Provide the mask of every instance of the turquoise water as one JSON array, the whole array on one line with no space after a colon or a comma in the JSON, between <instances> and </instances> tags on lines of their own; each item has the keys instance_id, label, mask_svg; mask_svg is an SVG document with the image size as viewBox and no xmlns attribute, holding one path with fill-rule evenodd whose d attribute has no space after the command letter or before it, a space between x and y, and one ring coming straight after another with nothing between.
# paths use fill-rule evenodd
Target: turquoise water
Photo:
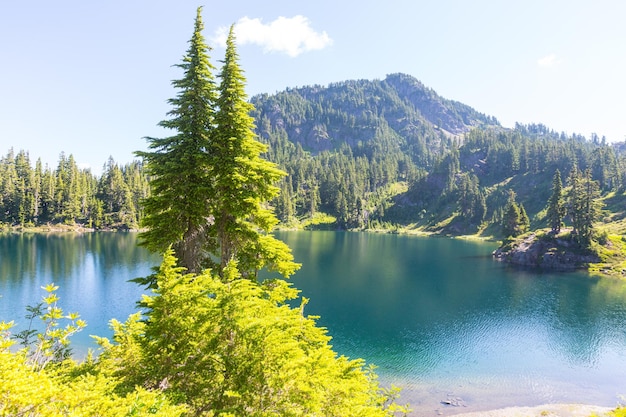
<instances>
[{"instance_id":1,"label":"turquoise water","mask_svg":"<svg viewBox=\"0 0 626 417\"><path fill-rule=\"evenodd\" d=\"M114 318L124 322L130 313L136 312L135 304L144 292L140 287L127 280L151 274L151 266L158 264L159 258L149 254L145 249L137 247L137 237L135 233L88 233L82 234L64 233L50 234L0 234L0 315L0 320L15 320L17 329L23 329L27 323L24 317L26 313L25 306L38 304L44 294L41 287L51 283L58 285L59 306L67 313L76 312L87 322L87 328L72 337L72 343L79 356L84 355L89 347L96 348L90 335L110 336L108 321Z\"/></svg>"},{"instance_id":2,"label":"turquoise water","mask_svg":"<svg viewBox=\"0 0 626 417\"><path fill-rule=\"evenodd\" d=\"M591 278L585 274L539 274L510 268L490 258L495 244L451 239L369 234L325 232L279 234L292 248L303 267L292 280L311 301L307 306L309 314L320 315L319 324L328 327L336 350L352 357L361 357L377 365L381 379L404 387L403 398L410 402L418 415L443 415L515 405L536 405L553 402L580 402L614 406L626 392L626 281ZM445 406L440 402L455 399L459 407Z\"/></svg>"},{"instance_id":3,"label":"turquoise water","mask_svg":"<svg viewBox=\"0 0 626 417\"><path fill-rule=\"evenodd\" d=\"M613 406L626 394L626 281L592 278L582 274L537 274L510 268L491 259L494 244L451 239L336 232L282 232L276 235L286 241L303 267L291 280L310 300L305 312L321 316L317 323L329 329L336 352L352 357L361 357L378 366L378 373L384 383L395 383L403 388L402 399L411 402L417 416L445 415L513 405L535 405L551 402L579 402ZM97 233L80 235L7 235L0 237L0 320L21 320L26 305L35 303L43 295L40 287L52 281L60 285L61 306L67 311L79 311L89 327L73 341L82 352L90 342L89 334L109 335L107 323L112 317L123 321L134 309L143 290L127 280L148 274L158 260L136 246L136 234ZM459 408L440 403L448 399L459 404Z\"/></svg>"}]
</instances>

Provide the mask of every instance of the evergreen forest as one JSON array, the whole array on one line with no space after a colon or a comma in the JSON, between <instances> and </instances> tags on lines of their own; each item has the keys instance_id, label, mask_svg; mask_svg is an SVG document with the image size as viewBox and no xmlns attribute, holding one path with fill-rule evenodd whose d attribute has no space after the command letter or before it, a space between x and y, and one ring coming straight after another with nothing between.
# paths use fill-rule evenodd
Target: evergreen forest
<instances>
[{"instance_id":1,"label":"evergreen forest","mask_svg":"<svg viewBox=\"0 0 626 417\"><path fill-rule=\"evenodd\" d=\"M80 169L72 155L61 154L57 165L54 169L46 165L39 159L33 164L27 151L21 150L16 153L12 147L0 160L0 223L6 226L32 227L52 224L75 225L96 229L136 229L142 217L142 200L148 196L149 191L148 180L142 163L137 161L120 166L111 156L103 166L103 174L97 178L89 169Z\"/></svg>"},{"instance_id":2,"label":"evergreen forest","mask_svg":"<svg viewBox=\"0 0 626 417\"><path fill-rule=\"evenodd\" d=\"M523 206L532 228L548 227L547 205L551 194L553 176L559 169L566 189L572 171L587 172L599 188L598 198L604 199L603 219L612 221L621 219L626 181L626 144L610 143L594 134L590 137L556 132L541 124L517 125L513 129L502 127L494 117L484 115L461 103L445 99L408 74L391 74L383 80L353 80L328 85L294 88L271 95L256 95L250 101L257 139L268 146L264 157L288 173L277 184L281 192L270 200L281 227L374 230L415 229L448 235L477 234L499 238L507 233L501 226L513 192L517 204ZM56 168L44 167L39 160L33 164L27 152L10 150L0 161L0 223L9 226L38 226L51 223L76 224L97 229L136 229L143 219L142 203L149 194L149 176L141 160L120 166L111 157L107 160L99 177L77 167L72 155L61 154ZM564 216L563 221L571 225L570 216Z\"/></svg>"}]
</instances>

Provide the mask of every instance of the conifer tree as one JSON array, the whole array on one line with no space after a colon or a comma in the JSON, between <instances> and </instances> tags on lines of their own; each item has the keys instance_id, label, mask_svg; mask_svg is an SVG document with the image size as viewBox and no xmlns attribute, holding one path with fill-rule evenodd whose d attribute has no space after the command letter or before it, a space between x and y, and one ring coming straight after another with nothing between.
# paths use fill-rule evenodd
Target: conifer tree
<instances>
[{"instance_id":1,"label":"conifer tree","mask_svg":"<svg viewBox=\"0 0 626 417\"><path fill-rule=\"evenodd\" d=\"M509 191L509 199L503 215L502 224L502 232L505 237L515 237L528 231L530 224L530 222L523 205L519 204L515 201L516 196L514 191Z\"/></svg>"},{"instance_id":2,"label":"conifer tree","mask_svg":"<svg viewBox=\"0 0 626 417\"><path fill-rule=\"evenodd\" d=\"M583 195L582 175L577 166L574 166L569 176L568 181L569 189L567 197L567 211L572 223L572 234L577 237L582 223L583 202L582 193Z\"/></svg>"},{"instance_id":3,"label":"conifer tree","mask_svg":"<svg viewBox=\"0 0 626 417\"><path fill-rule=\"evenodd\" d=\"M565 213L566 213L560 172L557 168L555 172L553 179L552 193L548 203L547 214L551 230L554 234L559 234Z\"/></svg>"},{"instance_id":4,"label":"conifer tree","mask_svg":"<svg viewBox=\"0 0 626 417\"><path fill-rule=\"evenodd\" d=\"M519 203L519 214L520 212L518 228L519 234L522 234L527 232L530 228L530 220L522 203Z\"/></svg>"},{"instance_id":5,"label":"conifer tree","mask_svg":"<svg viewBox=\"0 0 626 417\"><path fill-rule=\"evenodd\" d=\"M294 262L289 247L269 234L278 221L267 203L280 192L274 184L286 174L273 164L260 157L268 148L255 139L253 118L250 114L254 107L246 101L243 72L239 66L232 26L227 41L226 54L220 74L221 81L218 89L211 73L214 68L210 63L202 31L201 8L198 8L194 31L187 54L179 67L184 70L183 78L172 83L181 90L176 98L169 100L175 108L168 113L173 119L160 122L161 126L175 130L175 135L164 139L148 138L150 152L137 152L147 163L147 171L151 176L151 196L144 201L145 218L143 224L149 230L142 235L144 245L153 251L164 253L171 244L180 265L196 273L207 267L216 267L219 272L232 260L236 260L244 276L256 277L257 271L265 266L287 277L300 266Z\"/></svg>"},{"instance_id":6,"label":"conifer tree","mask_svg":"<svg viewBox=\"0 0 626 417\"><path fill-rule=\"evenodd\" d=\"M267 152L267 146L255 139L253 118L250 114L254 109L252 104L248 103L245 91L245 78L239 64L235 44L234 27L231 26L227 40L225 57L220 74L219 97L217 101L218 109L215 119L217 125L214 138L209 147L214 185L210 208L214 218L215 233L210 236L215 240L211 247L217 249L214 254L219 259L221 271L231 260L236 260L243 275L255 277L258 270L266 266L286 276L291 275L298 268L287 245L275 238L270 232L279 221L266 203L280 192L275 183L286 174L273 163L261 158L261 154Z\"/></svg>"},{"instance_id":7,"label":"conifer tree","mask_svg":"<svg viewBox=\"0 0 626 417\"><path fill-rule=\"evenodd\" d=\"M589 168L583 175L578 168L574 167L569 179L570 190L568 194L568 212L572 221L573 230L573 234L576 240L579 244L584 246L590 244L594 229L594 224L598 219L601 213L601 203L597 200L600 195L599 186L597 182L593 180Z\"/></svg>"},{"instance_id":8,"label":"conifer tree","mask_svg":"<svg viewBox=\"0 0 626 417\"><path fill-rule=\"evenodd\" d=\"M142 235L142 244L152 251L164 253L171 244L180 263L191 272L199 272L202 268L202 262L207 231L213 222L210 211L208 197L214 194L211 168L207 152L214 134L214 110L217 97L216 87L212 73L214 69L209 60L209 48L202 35L203 25L200 8L198 8L192 37L182 63L176 65L184 71L183 78L171 82L180 92L168 102L174 107L168 114L172 119L162 121L158 125L175 131L175 135L165 138L147 138L151 152L136 152L147 164L146 169L151 178L151 194L144 202L145 217L142 225L148 229Z\"/></svg>"}]
</instances>

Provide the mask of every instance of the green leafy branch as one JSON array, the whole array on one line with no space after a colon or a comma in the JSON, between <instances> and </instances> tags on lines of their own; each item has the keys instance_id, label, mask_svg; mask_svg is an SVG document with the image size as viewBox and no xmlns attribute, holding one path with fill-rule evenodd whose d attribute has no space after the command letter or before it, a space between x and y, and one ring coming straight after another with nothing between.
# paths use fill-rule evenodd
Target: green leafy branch
<instances>
[{"instance_id":1,"label":"green leafy branch","mask_svg":"<svg viewBox=\"0 0 626 417\"><path fill-rule=\"evenodd\" d=\"M42 302L27 307L28 314L24 317L29 320L27 328L13 336L23 347L27 360L27 364L36 370L43 370L50 362L59 363L71 357L71 351L69 337L80 331L86 326L86 322L80 319L77 313L64 314L62 309L57 304L59 298L56 293L59 287L52 283L42 288L48 294L42 298ZM43 322L43 331L39 332L33 324L37 317ZM65 327L61 327L60 322L63 318L70 321ZM1 332L7 324L0 328Z\"/></svg>"}]
</instances>

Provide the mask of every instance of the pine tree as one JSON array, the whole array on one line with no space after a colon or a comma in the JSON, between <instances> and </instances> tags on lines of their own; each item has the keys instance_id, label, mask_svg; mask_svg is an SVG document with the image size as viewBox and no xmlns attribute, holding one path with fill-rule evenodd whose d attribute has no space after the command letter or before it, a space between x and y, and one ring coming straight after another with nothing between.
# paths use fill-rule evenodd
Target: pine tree
<instances>
[{"instance_id":1,"label":"pine tree","mask_svg":"<svg viewBox=\"0 0 626 417\"><path fill-rule=\"evenodd\" d=\"M528 231L530 224L530 222L523 205L519 204L515 201L516 196L514 192L510 190L509 195L509 199L503 215L502 224L502 232L505 237L515 237Z\"/></svg>"},{"instance_id":2,"label":"pine tree","mask_svg":"<svg viewBox=\"0 0 626 417\"><path fill-rule=\"evenodd\" d=\"M257 270L267 267L289 277L299 266L295 263L288 247L269 233L278 221L266 202L278 195L279 189L274 185L285 173L259 156L267 150L267 146L255 140L253 119L250 114L254 107L246 101L244 89L245 78L239 66L232 26L227 41L226 54L220 74L221 84L216 88L202 31L201 8L198 7L194 30L189 49L180 67L184 70L184 77L172 84L181 90L176 98L169 100L175 108L168 113L172 119L161 122L161 126L175 130L178 134L164 139L148 138L151 152L137 152L147 163L147 173L152 176L151 186L152 194L144 202L145 217L143 224L149 230L142 234L143 244L151 250L164 253L171 244L182 267L196 273L207 267L217 267L220 272L232 260L236 260L244 276L256 277Z\"/></svg>"},{"instance_id":3,"label":"pine tree","mask_svg":"<svg viewBox=\"0 0 626 417\"><path fill-rule=\"evenodd\" d=\"M570 189L568 196L568 212L572 220L573 234L577 242L581 245L585 246L589 244L593 235L594 229L594 223L598 220L601 213L601 203L597 200L600 195L599 184L591 178L591 170L587 169L583 175L575 166L570 175L569 181Z\"/></svg>"},{"instance_id":4,"label":"pine tree","mask_svg":"<svg viewBox=\"0 0 626 417\"><path fill-rule=\"evenodd\" d=\"M519 215L518 234L522 234L527 232L530 228L530 220L522 203L519 203Z\"/></svg>"},{"instance_id":5,"label":"pine tree","mask_svg":"<svg viewBox=\"0 0 626 417\"><path fill-rule=\"evenodd\" d=\"M151 152L136 152L147 164L146 169L151 178L151 194L144 202L145 217L142 224L148 230L141 235L143 245L155 252L164 253L171 244L181 265L191 272L199 272L203 266L207 230L213 223L208 198L214 194L212 170L207 152L214 134L214 109L217 98L216 87L212 73L214 68L209 61L208 48L202 35L203 25L200 8L198 8L192 38L183 62L177 65L184 73L182 78L171 83L180 91L169 103L174 107L168 114L172 119L162 121L159 125L177 132L172 136L165 138L147 138Z\"/></svg>"},{"instance_id":6,"label":"pine tree","mask_svg":"<svg viewBox=\"0 0 626 417\"><path fill-rule=\"evenodd\" d=\"M215 140L210 143L209 150L214 184L211 208L214 218L215 234L210 234L215 243L211 247L216 249L213 254L218 258L222 270L231 260L236 260L243 275L256 277L257 271L265 266L286 276L291 275L300 266L294 262L289 247L269 233L279 221L266 203L280 192L275 183L286 174L273 163L261 158L261 154L267 152L267 146L255 139L254 122L250 114L253 110L252 104L248 103L244 89L245 78L239 64L235 44L234 29L232 25L227 39L225 57L220 74L219 96L217 104Z\"/></svg>"},{"instance_id":7,"label":"pine tree","mask_svg":"<svg viewBox=\"0 0 626 417\"><path fill-rule=\"evenodd\" d=\"M560 232L561 226L566 212L565 207L560 171L556 169L553 179L552 194L548 202L547 215L552 233L557 234Z\"/></svg>"},{"instance_id":8,"label":"pine tree","mask_svg":"<svg viewBox=\"0 0 626 417\"><path fill-rule=\"evenodd\" d=\"M572 226L572 235L578 237L579 237L579 232L582 226L583 200L582 193L583 195L583 188L582 184L581 173L577 166L575 166L570 173L568 180L569 190L567 197L567 212L571 220Z\"/></svg>"}]
</instances>

